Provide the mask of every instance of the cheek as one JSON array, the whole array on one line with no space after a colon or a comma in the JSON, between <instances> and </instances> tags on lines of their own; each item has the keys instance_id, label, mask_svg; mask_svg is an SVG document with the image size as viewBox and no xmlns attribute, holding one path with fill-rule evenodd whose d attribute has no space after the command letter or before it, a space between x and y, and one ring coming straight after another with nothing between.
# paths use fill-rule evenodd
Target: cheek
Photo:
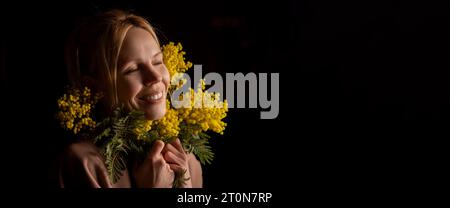
<instances>
[{"instance_id":1,"label":"cheek","mask_svg":"<svg viewBox=\"0 0 450 208\"><path fill-rule=\"evenodd\" d=\"M162 72L162 81L165 85L166 87L166 91L167 91L170 85L170 75L167 68L164 65L164 68Z\"/></svg>"},{"instance_id":2,"label":"cheek","mask_svg":"<svg viewBox=\"0 0 450 208\"><path fill-rule=\"evenodd\" d=\"M122 77L118 83L118 92L119 100L124 101L129 101L133 99L139 91L140 89L139 85L135 84L138 83L133 77Z\"/></svg>"}]
</instances>

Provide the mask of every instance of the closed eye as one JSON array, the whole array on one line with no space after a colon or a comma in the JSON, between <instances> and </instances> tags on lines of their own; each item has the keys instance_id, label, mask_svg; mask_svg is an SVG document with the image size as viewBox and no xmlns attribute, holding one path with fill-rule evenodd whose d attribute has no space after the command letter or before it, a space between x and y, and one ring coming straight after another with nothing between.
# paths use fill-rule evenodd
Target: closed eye
<instances>
[{"instance_id":1,"label":"closed eye","mask_svg":"<svg viewBox=\"0 0 450 208\"><path fill-rule=\"evenodd\" d=\"M153 63L151 64L155 65L159 65L163 64L162 56L162 52L161 51L159 52L153 56Z\"/></svg>"},{"instance_id":2,"label":"closed eye","mask_svg":"<svg viewBox=\"0 0 450 208\"><path fill-rule=\"evenodd\" d=\"M160 65L164 63L161 61L156 61L152 64L155 65Z\"/></svg>"},{"instance_id":3,"label":"closed eye","mask_svg":"<svg viewBox=\"0 0 450 208\"><path fill-rule=\"evenodd\" d=\"M125 70L124 73L125 75L135 72L139 70L137 67L133 67L135 68L130 68Z\"/></svg>"}]
</instances>

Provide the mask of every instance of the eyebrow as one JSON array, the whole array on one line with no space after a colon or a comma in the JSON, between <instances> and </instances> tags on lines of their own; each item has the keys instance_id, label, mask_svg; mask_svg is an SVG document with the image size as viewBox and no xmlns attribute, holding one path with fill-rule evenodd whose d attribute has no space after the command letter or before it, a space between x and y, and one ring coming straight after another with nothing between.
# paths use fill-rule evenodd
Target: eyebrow
<instances>
[{"instance_id":1,"label":"eyebrow","mask_svg":"<svg viewBox=\"0 0 450 208\"><path fill-rule=\"evenodd\" d=\"M152 56L155 57L159 55L162 54L162 51L157 52L155 55Z\"/></svg>"},{"instance_id":2,"label":"eyebrow","mask_svg":"<svg viewBox=\"0 0 450 208\"><path fill-rule=\"evenodd\" d=\"M136 60L132 60L130 61L129 61L123 64L121 68L123 68L124 71L128 66L129 68L130 63L132 62L136 62ZM156 54L152 56L152 58L162 54L162 51L157 52Z\"/></svg>"}]
</instances>

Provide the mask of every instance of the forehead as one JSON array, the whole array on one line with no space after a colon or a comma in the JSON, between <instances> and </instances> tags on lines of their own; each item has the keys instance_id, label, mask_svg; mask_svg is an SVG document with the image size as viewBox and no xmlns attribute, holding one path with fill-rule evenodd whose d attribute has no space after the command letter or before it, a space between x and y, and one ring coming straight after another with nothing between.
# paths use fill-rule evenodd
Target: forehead
<instances>
[{"instance_id":1,"label":"forehead","mask_svg":"<svg viewBox=\"0 0 450 208\"><path fill-rule=\"evenodd\" d=\"M126 56L135 56L140 54L145 55L150 55L159 51L160 50L158 45L156 41L150 33L146 30L141 28L136 27L132 27L127 33L123 42L122 47L120 53L120 57L121 55L124 59Z\"/></svg>"}]
</instances>

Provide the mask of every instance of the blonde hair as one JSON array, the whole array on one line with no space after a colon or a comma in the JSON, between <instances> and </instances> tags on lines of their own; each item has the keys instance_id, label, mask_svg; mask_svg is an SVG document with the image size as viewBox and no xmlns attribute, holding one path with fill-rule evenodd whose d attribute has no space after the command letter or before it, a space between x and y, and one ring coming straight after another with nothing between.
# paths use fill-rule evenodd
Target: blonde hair
<instances>
[{"instance_id":1,"label":"blonde hair","mask_svg":"<svg viewBox=\"0 0 450 208\"><path fill-rule=\"evenodd\" d=\"M119 104L117 85L117 76L118 72L117 67L119 55L122 45L128 31L133 27L139 27L149 32L156 41L159 47L159 42L152 26L147 20L139 16L119 10L112 10L93 17L80 26L69 40L66 49L66 61L69 79L72 85L76 86L87 85L92 88L102 88L93 90L103 91L106 104L111 110ZM93 86L93 84L87 82L86 77L99 80L103 86Z\"/></svg>"}]
</instances>

